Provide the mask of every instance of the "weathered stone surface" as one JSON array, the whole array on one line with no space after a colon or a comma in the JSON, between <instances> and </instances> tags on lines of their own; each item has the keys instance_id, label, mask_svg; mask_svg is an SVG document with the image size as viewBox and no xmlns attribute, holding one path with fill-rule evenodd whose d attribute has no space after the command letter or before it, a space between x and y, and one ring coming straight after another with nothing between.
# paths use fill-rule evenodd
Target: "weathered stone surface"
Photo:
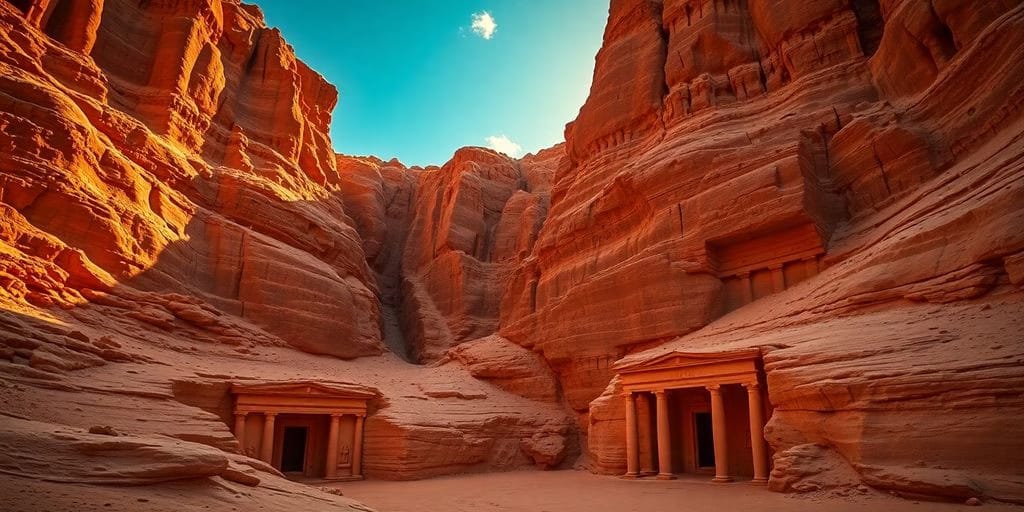
<instances>
[{"instance_id":1,"label":"weathered stone surface","mask_svg":"<svg viewBox=\"0 0 1024 512\"><path fill-rule=\"evenodd\" d=\"M1020 462L1002 442L1010 428L999 420L1021 406L1005 394L1019 386L1017 372L1005 365L1019 357L1017 254L1021 252L1021 151L1022 9L1018 2L994 2L972 13L960 3L837 1L661 2L613 1L589 99L566 133L567 157L556 175L549 213L532 252L519 264L503 297L499 334L545 355L587 432L588 466L599 472L624 472L622 406L616 398L611 364L621 357L649 357L669 348L708 351L748 345L779 348L765 355L770 400L775 407L769 429L776 454L803 445L823 446L822 460L847 462L835 471L835 485L868 485L904 493L964 498L965 473L984 494L1017 501L1023 487L1008 469ZM938 446L969 437L1002 440L969 447L978 457L970 462ZM779 487L794 488L790 479L813 463L779 464ZM896 369L912 361L927 364L937 379L920 382L913 371ZM944 407L967 389L978 389L977 401ZM877 379L892 364L892 388ZM948 340L928 334L930 328L953 333ZM868 402L845 398L870 389ZM1001 382L978 388L983 374ZM992 340L994 359L980 340Z\"/></svg>"},{"instance_id":2,"label":"weathered stone surface","mask_svg":"<svg viewBox=\"0 0 1024 512\"><path fill-rule=\"evenodd\" d=\"M27 12L0 2L0 260L0 387L0 412L30 418L54 429L103 427L119 436L96 435L109 443L166 436L158 456L180 464L191 483L169 493L200 509L204 495L216 496L199 469L189 470L190 446L232 459L230 467L213 472L220 488L245 490L269 509L307 501L270 466L237 454L226 382L237 379L298 379L340 375L383 389L377 420L392 427L366 433L367 472L380 477L419 478L467 470L558 464L558 457L575 449L571 420L554 401L553 389L522 388L543 402L524 398L475 379L460 365L422 369L388 358L365 360L385 351L384 339L397 354L405 351L398 318L402 282L419 274L400 272L421 176L441 169L407 169L399 163L335 156L328 143L327 129L337 93L297 59L277 31L265 28L259 9L229 1L169 2L31 2ZM502 259L528 252L544 214L540 199L527 198L501 223L503 203L515 190L550 179L550 156L522 164L478 148L448 166L447 179L481 180L483 197L464 196L449 205L450 232L502 227ZM497 323L498 277L489 277L491 290L455 287L438 277L434 295L468 296L465 316L452 322L490 335ZM118 459L126 475L151 471L145 459ZM447 428L452 440L439 460L432 432ZM356 507L350 500L309 500L309 508ZM38 452L40 467L62 464L62 458ZM476 224L473 209L484 204L496 210ZM479 258L489 263L490 256L469 254L467 269ZM45 488L50 504L59 502L58 492ZM449 345L430 347L439 358Z\"/></svg>"},{"instance_id":3,"label":"weathered stone surface","mask_svg":"<svg viewBox=\"0 0 1024 512\"><path fill-rule=\"evenodd\" d=\"M56 428L49 424L4 416L4 428L0 432L0 442L4 447L0 459L0 472L55 482L130 485L144 485L166 481L208 477L222 474L228 467L228 461L224 453L212 447L177 440L128 436L116 436L88 433L67 428Z\"/></svg>"},{"instance_id":4,"label":"weathered stone surface","mask_svg":"<svg viewBox=\"0 0 1024 512\"><path fill-rule=\"evenodd\" d=\"M350 358L381 353L378 304L356 231L349 224L337 188L338 176L326 133L337 92L319 76L300 63L276 32L264 27L258 9L231 3L211 2L134 4L118 0L102 3L64 1L32 25L9 6L1 10L2 40L4 150L0 160L5 242L16 262L3 263L9 286L24 303L68 306L85 302L85 289L107 292L115 285L160 293L152 306L125 303L139 318L164 327L180 322L199 324L216 337L240 333L226 313L267 331L257 338L275 338L312 352ZM87 49L80 30L96 38L89 55L67 49ZM97 6L86 18L73 11L87 5ZM229 158L243 158L244 167Z\"/></svg>"},{"instance_id":5,"label":"weathered stone surface","mask_svg":"<svg viewBox=\"0 0 1024 512\"><path fill-rule=\"evenodd\" d=\"M445 358L453 360L466 367L470 374L477 378L488 381L509 392L531 399L546 402L558 402L558 384L545 362L538 354L510 342L496 335L486 337L463 343L450 350Z\"/></svg>"},{"instance_id":6,"label":"weathered stone surface","mask_svg":"<svg viewBox=\"0 0 1024 512\"><path fill-rule=\"evenodd\" d=\"M484 148L462 148L442 167L408 169L395 160L387 163L371 157L363 158L338 155L344 198L364 244L364 249L377 278L384 311L385 339L391 349L414 361L428 362L440 359L451 346L496 332L503 284L508 270L530 252L547 212L551 177L562 156L562 146L555 147L517 161Z\"/></svg>"},{"instance_id":7,"label":"weathered stone surface","mask_svg":"<svg viewBox=\"0 0 1024 512\"><path fill-rule=\"evenodd\" d=\"M352 381L381 390L366 424L365 469L370 478L412 479L468 471L563 465L584 449L582 465L600 473L623 472L623 407L612 364L677 351L762 347L772 414L765 432L775 455L771 487L785 492L875 487L907 496L1024 501L1020 439L1024 261L1024 119L1024 9L1018 1L828 0L809 1L613 0L589 98L560 145L516 161L482 148L464 148L442 167L408 168L399 162L334 154L326 132L338 92L302 63L256 8L233 1L30 0L0 6L0 413L32 419L41 433L71 430L106 447L130 443L123 483L175 473L189 474L189 506L240 488L266 508L323 507L263 464L237 454L224 382L251 379ZM112 476L81 464L72 442L11 473L41 476L66 458L76 482ZM11 428L1 434L20 447L34 434ZM205 469L217 452L232 462L218 473ZM35 482L55 502L60 492ZM339 498L327 506L358 507Z\"/></svg>"}]
</instances>

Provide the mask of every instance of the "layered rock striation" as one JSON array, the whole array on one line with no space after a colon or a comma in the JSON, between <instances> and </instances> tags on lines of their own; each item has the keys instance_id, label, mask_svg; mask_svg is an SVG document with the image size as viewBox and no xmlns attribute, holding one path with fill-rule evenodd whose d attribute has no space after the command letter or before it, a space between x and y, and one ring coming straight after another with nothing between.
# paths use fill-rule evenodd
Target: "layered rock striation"
<instances>
[{"instance_id":1,"label":"layered rock striation","mask_svg":"<svg viewBox=\"0 0 1024 512\"><path fill-rule=\"evenodd\" d=\"M307 498L266 464L236 454L227 384L255 380L312 379L369 386L381 392L366 431L366 473L372 478L414 478L458 472L560 465L576 448L571 421L553 397L550 374L530 386L493 384L474 378L469 366L487 361L445 358L450 345L495 331L499 295L497 274L483 288L463 290L463 282L422 293L423 308L405 308L402 290L443 272L448 268L479 272L526 250L541 222L531 200L516 199L528 181L551 174L482 149L466 149L445 168L407 169L399 163L334 155L327 132L338 91L299 60L277 30L266 27L259 9L233 1L148 2L56 0L0 3L0 306L0 378L4 436L12 447L0 486L11 490L30 479L71 484L106 483L160 488L198 508L255 484L252 501L277 509L306 502L352 510L360 505L319 493ZM418 254L403 243L420 203L441 198L446 187L463 181L465 191L435 214L448 219L443 236L434 232L433 216L418 221L424 237L457 239L465 229L489 228L496 237L463 258L463 246L442 251L432 275L433 252ZM506 341L505 346L524 364L510 378L545 365L539 358ZM35 489L57 507L60 485L41 483ZM432 367L412 367L389 353L439 363ZM86 452L112 457L102 467L83 464ZM430 330L436 325L460 333L443 339ZM471 211L485 203L494 212L476 219ZM37 444L33 465L18 463ZM121 433L109 439L89 431ZM404 336L402 323L419 326ZM83 496L104 494L88 486ZM420 343L408 351L404 338Z\"/></svg>"},{"instance_id":2,"label":"layered rock striation","mask_svg":"<svg viewBox=\"0 0 1024 512\"><path fill-rule=\"evenodd\" d=\"M561 144L517 161L488 149L471 147L460 149L444 166L407 169L397 161L385 162L372 158L338 156L339 167L343 169L343 192L364 243L364 250L378 280L385 311L385 331L395 350L415 362L431 362L442 358L447 350L459 344L496 333L500 318L499 307L508 272L531 251L548 208L551 177L562 156Z\"/></svg>"},{"instance_id":3,"label":"layered rock striation","mask_svg":"<svg viewBox=\"0 0 1024 512\"><path fill-rule=\"evenodd\" d=\"M22 261L6 267L14 300L71 307L118 287L154 293L148 301L125 304L124 311L160 327L180 322L210 326L211 336L244 337L239 328L217 320L220 312L239 318L281 341L312 352L347 357L381 354L379 307L359 239L344 211L337 185L339 178L327 135L330 113L338 97L335 89L298 60L277 31L265 27L258 9L231 2L52 2L32 3L27 19L9 5L4 8L4 151L0 161L8 244ZM88 15L73 11L89 5Z\"/></svg>"},{"instance_id":4,"label":"layered rock striation","mask_svg":"<svg viewBox=\"0 0 1024 512\"><path fill-rule=\"evenodd\" d=\"M774 455L773 490L804 491L861 484L908 495L1022 501L1020 412L1024 265L1024 119L1024 7L1018 1L828 0L613 0L589 98L565 132L565 143L518 160L481 148L462 148L443 166L409 168L397 161L334 154L327 133L338 91L303 63L257 8L234 1L20 0L0 2L0 370L2 436L14 451L1 461L6 488L34 478L52 482L142 484L189 496L196 507L251 485L253 501L284 510L301 501L351 509L360 505L328 497L302 497L270 467L236 453L227 388L229 382L294 379L365 385L379 393L366 423L365 470L370 478L410 479L469 471L566 465L582 452L581 464L603 474L624 471L623 412L613 365L677 350L703 352L760 347L772 410L766 433ZM110 456L110 467L81 464L82 452ZM42 455L32 465L16 462L36 444ZM56 501L61 483L33 483Z\"/></svg>"},{"instance_id":5,"label":"layered rock striation","mask_svg":"<svg viewBox=\"0 0 1024 512\"><path fill-rule=\"evenodd\" d=\"M1020 231L1021 199L1022 8L1018 2L992 2L976 9L964 2L872 1L824 2L613 0L589 99L566 131L566 158L555 177L549 214L532 252L517 268L502 302L501 336L542 353L557 373L569 405L580 414L592 467L600 472L624 472L623 411L612 379L616 359L654 357L668 349L707 351L763 346L773 414L768 435L776 454L772 488L800 490L863 483L888 490L960 498L985 495L1017 501L1024 487L1009 469L1021 461L1001 444L1007 433L1003 414L1020 408L1016 364L1022 345L1015 322L1022 310L1018 262L1024 243ZM967 434L993 440L991 444L971 445L977 459L968 462L948 446ZM839 460L842 478L806 483ZM953 317L964 322L955 332L947 327Z\"/></svg>"}]
</instances>

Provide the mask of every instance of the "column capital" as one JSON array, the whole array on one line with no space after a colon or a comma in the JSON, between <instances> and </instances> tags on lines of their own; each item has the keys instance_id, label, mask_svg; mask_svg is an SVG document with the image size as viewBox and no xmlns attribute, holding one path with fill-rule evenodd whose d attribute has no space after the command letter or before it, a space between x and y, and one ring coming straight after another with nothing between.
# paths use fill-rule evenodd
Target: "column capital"
<instances>
[{"instance_id":1,"label":"column capital","mask_svg":"<svg viewBox=\"0 0 1024 512\"><path fill-rule=\"evenodd\" d=\"M263 415L267 418L273 418L277 416L279 414L276 412L264 412Z\"/></svg>"},{"instance_id":2,"label":"column capital","mask_svg":"<svg viewBox=\"0 0 1024 512\"><path fill-rule=\"evenodd\" d=\"M248 412L239 412L238 411L234 412L234 414L235 417L246 417L248 414Z\"/></svg>"},{"instance_id":3,"label":"column capital","mask_svg":"<svg viewBox=\"0 0 1024 512\"><path fill-rule=\"evenodd\" d=\"M330 413L330 416L333 418L340 418L346 415L345 413Z\"/></svg>"},{"instance_id":4,"label":"column capital","mask_svg":"<svg viewBox=\"0 0 1024 512\"><path fill-rule=\"evenodd\" d=\"M710 392L713 393L719 393L721 388L721 384L711 384L704 387Z\"/></svg>"},{"instance_id":5,"label":"column capital","mask_svg":"<svg viewBox=\"0 0 1024 512\"><path fill-rule=\"evenodd\" d=\"M749 391L747 392L755 392L759 390L761 385L757 382L750 382L746 383L740 384Z\"/></svg>"},{"instance_id":6,"label":"column capital","mask_svg":"<svg viewBox=\"0 0 1024 512\"><path fill-rule=\"evenodd\" d=\"M667 390L662 389L660 390L654 390L653 393L657 398L664 398Z\"/></svg>"},{"instance_id":7,"label":"column capital","mask_svg":"<svg viewBox=\"0 0 1024 512\"><path fill-rule=\"evenodd\" d=\"M630 391L624 391L621 393L621 397L628 400L634 400L636 397L637 393Z\"/></svg>"}]
</instances>

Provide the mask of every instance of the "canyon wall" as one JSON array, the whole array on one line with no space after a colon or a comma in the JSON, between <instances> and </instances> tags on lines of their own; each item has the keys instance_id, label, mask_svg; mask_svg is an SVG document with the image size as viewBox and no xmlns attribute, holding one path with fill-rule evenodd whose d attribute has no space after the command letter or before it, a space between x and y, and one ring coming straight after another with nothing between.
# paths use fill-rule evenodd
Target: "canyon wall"
<instances>
[{"instance_id":1,"label":"canyon wall","mask_svg":"<svg viewBox=\"0 0 1024 512\"><path fill-rule=\"evenodd\" d=\"M231 432L230 382L306 379L362 386L376 394L365 437L365 473L371 478L417 478L458 472L560 465L577 451L573 423L556 399L556 385L542 358L498 337L484 338L453 356L447 348L496 331L501 271L531 246L546 208L545 191L556 158L537 156L518 161L476 147L463 150L444 168L408 169L399 163L335 155L327 134L338 91L296 57L277 29L267 28L258 8L233 1L0 1L0 379L4 437L14 449L5 460L1 488L12 489L31 479L43 503L62 500L61 482L167 485L159 506L181 499L197 508L243 492L253 502L278 510L308 502L345 510L358 504L286 483L272 467L241 455ZM90 445L105 462L92 467L80 463ZM391 354L433 364L412 366ZM28 455L38 462L30 469L17 462Z\"/></svg>"},{"instance_id":2,"label":"canyon wall","mask_svg":"<svg viewBox=\"0 0 1024 512\"><path fill-rule=\"evenodd\" d=\"M216 325L201 312L204 306L240 318L305 351L347 357L381 354L379 310L371 275L335 184L339 179L327 132L338 91L297 59L276 30L265 28L258 9L230 2L74 2L34 2L29 13L41 12L37 27L53 38L47 41L10 29L5 31L3 190L4 217L25 228L4 239L27 259L7 268L16 283L6 288L30 303L72 306L120 284L161 294L135 312L159 327L176 319ZM22 28L18 14L8 7L4 12L6 26ZM223 325L211 335L239 336ZM180 305L170 292L192 298ZM72 11L90 6L88 17Z\"/></svg>"},{"instance_id":3,"label":"canyon wall","mask_svg":"<svg viewBox=\"0 0 1024 512\"><path fill-rule=\"evenodd\" d=\"M865 484L897 492L959 498L985 495L1019 502L1024 496L1024 482L1011 469L1020 465L1019 427L1006 424L1006 410L1021 411L1020 334L1022 299L1019 262L1024 248L1021 102L1024 97L1024 7L1018 2L832 1L614 0L588 100L566 130L566 156L555 177L549 214L532 252L518 267L502 300L500 335L542 354L557 373L568 405L578 413L590 466L597 472L624 472L623 412L612 365L624 355L636 360L674 350L710 351L752 346L764 349L769 396L774 409L767 433L776 455L771 487L782 491Z\"/></svg>"},{"instance_id":4,"label":"canyon wall","mask_svg":"<svg viewBox=\"0 0 1024 512\"><path fill-rule=\"evenodd\" d=\"M338 157L339 166L344 168L342 189L364 243L364 250L381 284L385 316L393 325L385 330L395 349L414 362L431 362L443 357L448 349L466 341L488 336L497 330L503 282L508 271L531 250L546 213L551 177L563 151L560 145L516 161L489 149L470 147L459 149L450 161L441 167L407 169L396 161L385 163L373 158Z\"/></svg>"},{"instance_id":5,"label":"canyon wall","mask_svg":"<svg viewBox=\"0 0 1024 512\"><path fill-rule=\"evenodd\" d=\"M1024 500L1016 410L1021 410L1024 259L1024 123L1020 115L1024 78L1024 8L1019 1L829 0L613 0L588 99L559 146L516 160L482 148L462 148L445 165L411 169L396 161L334 154L327 131L339 93L300 60L256 8L234 1L8 0L0 3L0 378L5 437L23 454L39 442L41 465L24 474L97 483L110 475L75 463L75 450L114 432L140 448L118 462L142 469L160 457L159 472L194 482L212 480L233 490L263 479L287 487L273 469L241 455L230 431L229 382L306 379L360 386L377 395L366 424L365 469L370 478L406 479L535 465L554 468L575 461L597 473L623 472L623 412L612 365L675 351L761 347L773 411L766 433L775 454L772 489L800 491L864 484L910 495ZM284 509L297 491L290 486L282 495L257 485L253 500ZM195 492L189 499L196 506L224 491ZM141 470L124 481L160 486ZM70 448L51 441L63 436L76 440ZM54 497L60 484L38 484Z\"/></svg>"}]
</instances>

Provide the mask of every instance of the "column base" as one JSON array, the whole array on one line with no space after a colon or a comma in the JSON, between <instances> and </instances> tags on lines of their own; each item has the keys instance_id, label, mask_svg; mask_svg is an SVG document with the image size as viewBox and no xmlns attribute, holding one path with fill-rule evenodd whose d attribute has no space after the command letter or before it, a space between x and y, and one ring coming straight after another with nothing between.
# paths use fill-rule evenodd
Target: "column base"
<instances>
[{"instance_id":1,"label":"column base","mask_svg":"<svg viewBox=\"0 0 1024 512\"><path fill-rule=\"evenodd\" d=\"M644 477L657 475L658 474L656 471L650 470L646 470L648 471L642 471L639 476L644 476Z\"/></svg>"},{"instance_id":2,"label":"column base","mask_svg":"<svg viewBox=\"0 0 1024 512\"><path fill-rule=\"evenodd\" d=\"M754 478L751 482L752 484L759 485L767 485L768 483L768 478Z\"/></svg>"},{"instance_id":3,"label":"column base","mask_svg":"<svg viewBox=\"0 0 1024 512\"><path fill-rule=\"evenodd\" d=\"M634 473L636 472L630 473L628 472L620 476L620 478L625 479L636 479L640 477L639 473Z\"/></svg>"},{"instance_id":4,"label":"column base","mask_svg":"<svg viewBox=\"0 0 1024 512\"><path fill-rule=\"evenodd\" d=\"M658 480L672 480L676 479L676 476L672 474L658 474L657 477Z\"/></svg>"},{"instance_id":5,"label":"column base","mask_svg":"<svg viewBox=\"0 0 1024 512\"><path fill-rule=\"evenodd\" d=\"M712 482L721 483L727 483L732 482L734 481L732 477L728 476L715 476L712 480Z\"/></svg>"}]
</instances>

